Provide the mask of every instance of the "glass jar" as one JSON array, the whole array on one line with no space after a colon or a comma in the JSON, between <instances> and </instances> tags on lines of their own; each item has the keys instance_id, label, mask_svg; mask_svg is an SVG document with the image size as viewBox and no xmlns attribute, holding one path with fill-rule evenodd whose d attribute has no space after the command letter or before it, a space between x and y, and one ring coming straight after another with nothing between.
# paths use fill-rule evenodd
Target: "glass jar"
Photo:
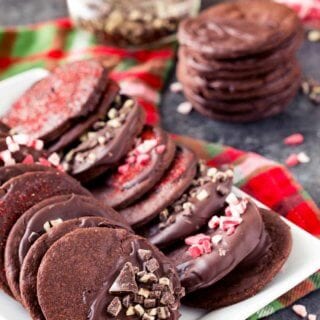
<instances>
[{"instance_id":1,"label":"glass jar","mask_svg":"<svg viewBox=\"0 0 320 320\"><path fill-rule=\"evenodd\" d=\"M180 21L187 17L195 15L199 11L201 0L67 0L70 14L78 26L94 33L100 43L113 45L123 47L151 47L163 44L172 41L175 37L176 32Z\"/></svg>"}]
</instances>

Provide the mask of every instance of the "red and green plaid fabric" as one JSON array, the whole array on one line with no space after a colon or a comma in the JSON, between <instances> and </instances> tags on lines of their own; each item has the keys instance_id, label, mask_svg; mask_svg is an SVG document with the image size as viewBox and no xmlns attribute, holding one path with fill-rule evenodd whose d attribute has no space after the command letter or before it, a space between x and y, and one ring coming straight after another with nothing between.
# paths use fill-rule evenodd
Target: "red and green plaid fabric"
<instances>
[{"instance_id":1,"label":"red and green plaid fabric","mask_svg":"<svg viewBox=\"0 0 320 320\"><path fill-rule=\"evenodd\" d=\"M0 78L5 78L32 68L39 67L51 69L58 64L78 59L97 58L112 70L112 77L120 83L123 91L136 97L147 112L147 122L154 125L160 122L157 106L160 100L160 93L169 70L173 63L175 54L174 47L153 51L144 51L128 52L122 49L112 48L95 44L93 37L86 32L75 29L68 19L61 19L56 21L29 27L21 27L13 29L0 29ZM244 152L233 148L179 136L173 136L176 140L182 142L190 147L201 157L208 160L209 164L217 166L228 163L235 165L235 182L243 190L303 228L316 236L320 236L320 213L319 209L309 196L282 165L256 154ZM300 297L320 287L320 274L315 274L297 287L262 310L252 317L252 319L262 318L290 304Z\"/></svg>"}]
</instances>

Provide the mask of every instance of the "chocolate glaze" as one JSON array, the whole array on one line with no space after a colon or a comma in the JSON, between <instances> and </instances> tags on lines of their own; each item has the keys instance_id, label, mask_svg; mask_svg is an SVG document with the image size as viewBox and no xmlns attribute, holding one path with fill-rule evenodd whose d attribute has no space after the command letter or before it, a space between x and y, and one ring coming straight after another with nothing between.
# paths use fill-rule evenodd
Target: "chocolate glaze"
<instances>
[{"instance_id":1,"label":"chocolate glaze","mask_svg":"<svg viewBox=\"0 0 320 320\"><path fill-rule=\"evenodd\" d=\"M160 181L152 190L136 203L124 209L120 210L120 214L127 220L130 225L135 226L145 224L152 219L171 203L181 196L181 195L190 185L196 173L196 165L197 163L195 154L191 151L184 147L178 145L175 157L172 164Z\"/></svg>"},{"instance_id":2,"label":"chocolate glaze","mask_svg":"<svg viewBox=\"0 0 320 320\"><path fill-rule=\"evenodd\" d=\"M120 209L129 205L151 189L161 178L167 168L169 167L173 160L175 152L175 144L168 134L158 127L145 126L142 134L152 135L152 139L156 139L159 145L166 145L165 153L159 154L153 149L150 154L151 158L149 163L139 170L139 172L123 182L116 169L115 171L103 178L101 185L93 186L90 190L96 198L115 208Z\"/></svg>"},{"instance_id":3,"label":"chocolate glaze","mask_svg":"<svg viewBox=\"0 0 320 320\"><path fill-rule=\"evenodd\" d=\"M105 311L114 296L110 295L109 290L114 281L118 275L121 268L126 262L131 262L133 265L145 270L145 268L137 253L139 249L151 250L151 248L147 241L140 238L138 238L131 241L132 249L130 256L124 256L119 259L115 265L114 269L110 273L110 278L104 284L91 306L88 320L94 320L115 319L107 315ZM180 284L175 271L170 261L157 251L153 250L152 251L153 256L160 262L160 268L155 273L157 277L168 277L173 283L173 288L180 288ZM179 308L179 303L177 300L175 308L170 310L171 312L170 320L178 319L180 315L178 308ZM122 312L115 318L120 319L137 319L137 317L128 317Z\"/></svg>"},{"instance_id":4,"label":"chocolate glaze","mask_svg":"<svg viewBox=\"0 0 320 320\"><path fill-rule=\"evenodd\" d=\"M71 156L70 161L68 153L64 158L63 163L67 164L67 171L79 180L83 182L87 182L105 172L117 164L124 155L129 151L133 144L135 138L142 130L145 117L144 113L141 107L135 103L132 109L128 114L123 124L117 128L110 128L107 124L101 129L95 133L95 137L90 138L83 142L79 141L79 144L68 152ZM124 103L130 99L122 95L120 104L116 103L113 107L119 110L122 108ZM104 137L107 132L111 135L111 140L107 141L104 143L100 144L98 140L100 136ZM83 161L77 161L75 157L79 156L86 160ZM90 156L92 156L93 160L90 160Z\"/></svg>"},{"instance_id":5,"label":"chocolate glaze","mask_svg":"<svg viewBox=\"0 0 320 320\"><path fill-rule=\"evenodd\" d=\"M189 209L183 209L177 213L175 213L173 208L175 204L174 203L169 211L173 211L170 216L174 218L172 222L165 224L162 228L162 222L158 217L148 225L140 233L149 240L153 244L161 248L167 247L173 244L191 234L193 234L203 227L207 222L211 216L217 214L224 207L226 196L230 193L232 185L232 177L227 177L226 179L214 181L209 181L202 185L203 186L194 187L187 191L187 195L191 190L196 194L201 190L205 190L209 196L206 199L202 200L197 199L195 195L191 196L188 200L194 207L191 213ZM206 177L206 172L198 177L198 180L201 176ZM224 189L223 195L219 190Z\"/></svg>"},{"instance_id":6,"label":"chocolate glaze","mask_svg":"<svg viewBox=\"0 0 320 320\"><path fill-rule=\"evenodd\" d=\"M211 237L215 235L223 235L222 241L215 247L211 253L203 255L197 258L192 258L187 251L188 247L184 245L170 253L169 256L176 264L181 282L188 292L190 292L210 286L220 280L230 272L255 250L259 245L260 241L265 241L264 233L265 231L263 221L260 213L255 204L249 202L246 212L242 215L243 221L237 228L234 234L227 236L225 232L220 230L207 229L204 233Z\"/></svg>"},{"instance_id":7,"label":"chocolate glaze","mask_svg":"<svg viewBox=\"0 0 320 320\"><path fill-rule=\"evenodd\" d=\"M80 121L75 124L48 148L49 152L56 152L62 150L68 146L73 142L87 130L96 122L100 120L100 119L104 119L106 114L111 106L113 101L118 93L120 89L118 85L113 81L109 80L104 93L99 103L97 110L86 118L77 120Z\"/></svg>"},{"instance_id":8,"label":"chocolate glaze","mask_svg":"<svg viewBox=\"0 0 320 320\"><path fill-rule=\"evenodd\" d=\"M114 225L110 224L110 220L102 217L83 217L66 221L54 227L37 239L28 252L24 260L21 268L20 281L20 285L22 301L24 305L28 310L33 319L41 320L45 320L45 319L38 301L37 292L37 272L43 257L49 248L57 241L65 235L79 228L86 228L97 227L101 228L106 227L114 227Z\"/></svg>"}]
</instances>

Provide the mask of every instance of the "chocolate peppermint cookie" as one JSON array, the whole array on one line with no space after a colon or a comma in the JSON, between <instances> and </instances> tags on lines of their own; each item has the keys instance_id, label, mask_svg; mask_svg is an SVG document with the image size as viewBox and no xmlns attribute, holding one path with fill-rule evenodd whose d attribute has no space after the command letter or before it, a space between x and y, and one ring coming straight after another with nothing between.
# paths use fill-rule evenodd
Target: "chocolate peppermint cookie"
<instances>
[{"instance_id":1,"label":"chocolate peppermint cookie","mask_svg":"<svg viewBox=\"0 0 320 320\"><path fill-rule=\"evenodd\" d=\"M95 197L104 203L112 207L119 209L123 208L129 205L146 193L156 185L172 162L175 154L175 145L170 136L158 127L145 126L141 135L136 140L134 146L123 161L116 170L102 178L100 182L97 181L89 188Z\"/></svg>"},{"instance_id":2,"label":"chocolate peppermint cookie","mask_svg":"<svg viewBox=\"0 0 320 320\"><path fill-rule=\"evenodd\" d=\"M14 104L6 115L1 119L5 124L12 128L14 132L27 134L34 139L42 139L47 143L52 142L57 139L82 117L86 117L97 108L98 103L107 84L108 79L106 70L98 61L92 60L74 62L58 67L47 77L41 80L34 85Z\"/></svg>"},{"instance_id":3,"label":"chocolate peppermint cookie","mask_svg":"<svg viewBox=\"0 0 320 320\"><path fill-rule=\"evenodd\" d=\"M170 261L161 253L144 239L129 233L125 230L106 228L87 228L76 230L64 236L52 245L43 257L38 271L37 282L37 292L39 304L45 319L63 320L72 319L126 319L130 317L138 319L179 319L179 301L183 293L177 274ZM77 272L74 272L74 265L78 266Z\"/></svg>"},{"instance_id":4,"label":"chocolate peppermint cookie","mask_svg":"<svg viewBox=\"0 0 320 320\"><path fill-rule=\"evenodd\" d=\"M233 178L233 171L229 169L225 171L220 171L215 168L209 168L200 162L198 166L198 172L191 186L179 199L172 203L165 209L152 221L138 232L149 240L153 244L161 248L166 248L176 244L187 236L196 232L202 228L213 214L218 214L225 205L225 201L231 190Z\"/></svg>"},{"instance_id":5,"label":"chocolate peppermint cookie","mask_svg":"<svg viewBox=\"0 0 320 320\"><path fill-rule=\"evenodd\" d=\"M75 142L73 147L64 153L62 164L65 170L82 182L86 182L98 176L114 166L129 152L133 145L135 139L141 131L143 127L145 117L142 108L133 100L127 96L117 95L108 113L101 119L93 124L92 127Z\"/></svg>"},{"instance_id":6,"label":"chocolate peppermint cookie","mask_svg":"<svg viewBox=\"0 0 320 320\"><path fill-rule=\"evenodd\" d=\"M160 213L164 209L178 198L179 198L184 191L190 186L196 173L197 159L194 153L185 147L181 146L177 146L175 157L171 165L158 183L145 195L134 204L124 209L120 210L120 214L127 220L129 224L136 228L137 227L147 223Z\"/></svg>"},{"instance_id":7,"label":"chocolate peppermint cookie","mask_svg":"<svg viewBox=\"0 0 320 320\"><path fill-rule=\"evenodd\" d=\"M76 181L70 177L58 171L53 172L49 171L45 172L32 172L23 174L15 177L3 184L0 189L0 201L1 199L0 209L0 287L10 294L10 292L7 283L4 266L4 252L7 239L11 229L18 218L26 211L34 205L45 199L58 195L69 194L75 193L76 194L90 196L90 193L86 190Z\"/></svg>"},{"instance_id":8,"label":"chocolate peppermint cookie","mask_svg":"<svg viewBox=\"0 0 320 320\"><path fill-rule=\"evenodd\" d=\"M253 253L242 262L231 272L215 284L206 288L201 289L187 295L183 302L185 304L192 307L198 307L210 310L216 309L236 303L254 296L273 280L273 279L279 272L287 260L292 248L292 239L289 227L282 220L276 213L263 209L259 209L265 228L268 240L264 241L269 245L262 245L256 249Z\"/></svg>"},{"instance_id":9,"label":"chocolate peppermint cookie","mask_svg":"<svg viewBox=\"0 0 320 320\"><path fill-rule=\"evenodd\" d=\"M92 197L82 196L72 194L52 197L41 202L35 205L25 212L17 221L12 228L8 237L5 250L5 261L6 279L13 294L16 299L20 301L19 276L21 266L25 257L33 243L44 233L52 227L65 221L84 216L94 216L107 218L109 223L119 227L130 228L125 220L116 212L112 209L101 204Z\"/></svg>"}]
</instances>

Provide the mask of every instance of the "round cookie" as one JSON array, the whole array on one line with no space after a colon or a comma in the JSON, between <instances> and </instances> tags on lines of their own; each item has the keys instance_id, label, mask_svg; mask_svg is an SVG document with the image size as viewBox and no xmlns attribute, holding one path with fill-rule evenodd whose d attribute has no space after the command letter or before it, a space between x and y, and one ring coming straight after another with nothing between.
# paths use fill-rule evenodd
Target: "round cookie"
<instances>
[{"instance_id":1,"label":"round cookie","mask_svg":"<svg viewBox=\"0 0 320 320\"><path fill-rule=\"evenodd\" d=\"M100 175L116 165L131 149L135 139L142 130L145 118L143 110L134 100L125 96L118 95L116 100L107 114L102 121L96 122L90 130L78 140L78 141L65 155L62 160L62 164L67 172L83 182L87 182Z\"/></svg>"},{"instance_id":2,"label":"round cookie","mask_svg":"<svg viewBox=\"0 0 320 320\"><path fill-rule=\"evenodd\" d=\"M143 224L147 223L157 215L171 203L181 196L184 191L189 187L196 173L196 169L197 159L194 153L188 149L182 146L177 146L175 157L171 165L158 183L145 195L134 204L126 208L119 211L122 216L126 219L131 226L135 227L139 227Z\"/></svg>"},{"instance_id":3,"label":"round cookie","mask_svg":"<svg viewBox=\"0 0 320 320\"><path fill-rule=\"evenodd\" d=\"M208 168L203 165L199 165L198 173L191 187L177 200L160 213L156 218L143 228L137 232L148 239L153 244L161 248L166 248L176 244L187 236L196 232L202 228L213 214L217 214L224 207L226 198L231 191L233 176L233 170L219 171L214 168Z\"/></svg>"},{"instance_id":4,"label":"round cookie","mask_svg":"<svg viewBox=\"0 0 320 320\"><path fill-rule=\"evenodd\" d=\"M90 189L95 197L110 206L119 209L126 207L138 199L156 185L172 162L175 154L175 144L168 134L158 127L145 126L141 135L136 141L134 148L130 152L117 169L110 174L105 176L100 183L96 182Z\"/></svg>"},{"instance_id":5,"label":"round cookie","mask_svg":"<svg viewBox=\"0 0 320 320\"><path fill-rule=\"evenodd\" d=\"M180 285L176 272L169 259L145 240L124 230L107 228L88 228L75 230L63 237L52 245L46 253L39 267L37 279L37 290L39 303L45 319L63 320L76 319L100 319L104 317L111 319L126 319L130 315L138 319L142 319L143 314L153 316L157 319L179 319L179 301L183 291ZM76 264L78 272L73 272Z\"/></svg>"},{"instance_id":6,"label":"round cookie","mask_svg":"<svg viewBox=\"0 0 320 320\"><path fill-rule=\"evenodd\" d=\"M294 11L283 5L277 4L272 1L248 0L228 2L213 7L195 18L190 18L183 21L180 26L178 36L180 43L189 47L202 54L207 58L236 58L263 52L273 49L290 38L296 31L300 23L298 18Z\"/></svg>"},{"instance_id":7,"label":"round cookie","mask_svg":"<svg viewBox=\"0 0 320 320\"><path fill-rule=\"evenodd\" d=\"M34 85L14 104L6 115L2 117L2 121L16 132L27 134L34 139L42 139L47 143L53 141L61 136L77 119L87 116L96 109L98 103L107 83L107 72L100 62L94 60L76 61L75 62L58 67L47 77L41 80Z\"/></svg>"},{"instance_id":8,"label":"round cookie","mask_svg":"<svg viewBox=\"0 0 320 320\"><path fill-rule=\"evenodd\" d=\"M89 129L97 122L104 119L106 115L118 93L120 89L118 85L113 81L109 80L107 87L99 104L97 109L94 113L83 119L78 123L75 124L48 148L49 152L56 152L62 150L67 147L79 137Z\"/></svg>"},{"instance_id":9,"label":"round cookie","mask_svg":"<svg viewBox=\"0 0 320 320\"><path fill-rule=\"evenodd\" d=\"M11 229L18 218L26 211L34 205L47 198L57 195L74 193L76 194L90 196L90 193L85 189L75 180L63 173L57 171L53 172L35 172L27 173L15 177L3 184L0 189L0 287L10 294L10 291L7 284L4 267L4 252L7 238Z\"/></svg>"},{"instance_id":10,"label":"round cookie","mask_svg":"<svg viewBox=\"0 0 320 320\"><path fill-rule=\"evenodd\" d=\"M20 301L19 277L21 266L26 255L33 243L44 233L49 229L56 224L79 217L90 216L105 217L110 223L119 227L129 228L125 220L116 212L112 209L101 204L92 197L80 196L73 194L52 197L41 202L32 207L21 216L14 225L11 230L6 243L5 252L5 262L6 278L11 291L16 299Z\"/></svg>"},{"instance_id":11,"label":"round cookie","mask_svg":"<svg viewBox=\"0 0 320 320\"><path fill-rule=\"evenodd\" d=\"M208 224L208 227L199 234L185 238L185 244L179 247L168 255L175 262L182 285L188 293L211 286L223 278L233 270L248 256L258 247L263 254L269 248L269 240L266 234L263 221L257 206L245 199L238 199L235 197L236 202L225 209L225 215L214 215ZM262 246L259 244L263 242Z\"/></svg>"},{"instance_id":12,"label":"round cookie","mask_svg":"<svg viewBox=\"0 0 320 320\"><path fill-rule=\"evenodd\" d=\"M264 209L260 209L266 230L271 240L271 245L262 257L257 260L255 264L251 264L249 268L246 264L241 265L228 275L214 285L187 295L183 302L185 304L192 307L203 308L209 310L213 310L236 303L249 298L255 295L271 282L281 269L287 260L292 248L292 239L289 227L285 224L277 214Z\"/></svg>"},{"instance_id":13,"label":"round cookie","mask_svg":"<svg viewBox=\"0 0 320 320\"><path fill-rule=\"evenodd\" d=\"M114 227L113 223L108 219L100 217L84 217L80 218L69 220L57 225L50 229L34 242L26 256L21 267L20 280L20 285L22 301L23 305L26 307L33 319L41 319L45 320L38 302L37 293L37 273L42 259L49 248L58 240L65 235L79 228L104 227Z\"/></svg>"}]
</instances>

